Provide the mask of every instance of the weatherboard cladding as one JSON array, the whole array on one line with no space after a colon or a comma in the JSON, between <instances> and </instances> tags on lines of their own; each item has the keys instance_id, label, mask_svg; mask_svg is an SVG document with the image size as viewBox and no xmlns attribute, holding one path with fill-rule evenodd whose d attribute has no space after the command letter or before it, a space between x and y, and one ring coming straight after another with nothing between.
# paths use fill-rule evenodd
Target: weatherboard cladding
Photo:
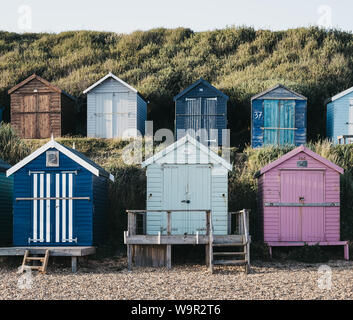
<instances>
[{"instance_id":1,"label":"weatherboard cladding","mask_svg":"<svg viewBox=\"0 0 353 320\"><path fill-rule=\"evenodd\" d=\"M6 163L0 159L0 246L8 245L12 243L12 222L13 218L12 213L13 183L13 177L6 177L6 171L10 166Z\"/></svg>"},{"instance_id":2,"label":"weatherboard cladding","mask_svg":"<svg viewBox=\"0 0 353 320\"><path fill-rule=\"evenodd\" d=\"M340 174L344 170L331 164L324 159L320 161L321 157L317 155L314 157L303 148L296 151L292 152L293 156L289 157L282 162L265 167L258 178L258 198L262 221L264 240L265 242L298 241L340 241L340 208L319 206L311 208L306 207L287 207L284 203L295 202L299 202L299 196L304 198L306 203L310 202L327 203L340 203ZM297 194L296 186L300 185L303 181L311 186L304 191L303 190ZM304 158L307 163L307 167L303 168L298 168L298 161L303 161ZM265 206L265 203L283 203L282 207L270 206ZM322 234L320 230L321 225L323 227Z\"/></svg>"},{"instance_id":3,"label":"weatherboard cladding","mask_svg":"<svg viewBox=\"0 0 353 320\"><path fill-rule=\"evenodd\" d=\"M214 234L219 235L226 235L228 231L228 169L223 166L216 158L211 158L199 149L199 144L195 144L189 141L193 138L185 136L180 144L173 149L160 157L156 157L152 162L147 160L147 210L187 209L211 209L213 218ZM205 226L205 213L186 213L183 218L178 219L183 213L176 217L177 213L173 214L176 220L172 220L172 234L184 234L182 233L194 234L198 231L203 234ZM159 231L165 232L166 222L166 214L156 212L152 212L147 215L146 227L147 234L158 234ZM185 191L189 189L191 202L187 205L180 204L185 197ZM197 189L192 187L197 185ZM187 158L185 155L187 149Z\"/></svg>"},{"instance_id":4,"label":"weatherboard cladding","mask_svg":"<svg viewBox=\"0 0 353 320\"><path fill-rule=\"evenodd\" d=\"M256 148L261 147L267 144L282 144L285 142L278 141L276 136L265 137L264 127L268 127L268 123L273 124L269 127L275 128L279 127L278 123L283 121L283 123L289 123L293 121L288 118L283 119L278 112L272 113L265 112L265 106L269 106L272 102L273 106L277 108L279 104L289 106L290 103L294 103L294 123L292 124L295 129L294 131L293 138L287 137L283 141L290 141L289 143L298 146L306 143L307 131L307 102L306 98L289 90L283 86L277 86L275 89L269 90L264 93L254 96L251 101L252 105L251 137L252 147ZM284 117L290 117L291 113L287 113ZM284 134L285 130L278 130ZM287 131L288 135L291 131ZM280 127L284 126L282 123ZM274 133L275 130L271 131Z\"/></svg>"},{"instance_id":5,"label":"weatherboard cladding","mask_svg":"<svg viewBox=\"0 0 353 320\"><path fill-rule=\"evenodd\" d=\"M104 224L101 217L104 216L104 205L106 198L106 191L107 178L102 176L98 178L89 171L59 151L59 167L46 167L46 151L14 173L14 195L13 208L14 212L13 229L13 244L16 246L88 246L97 244L101 241L104 230L101 230ZM16 201L16 198L32 198L34 195L34 188L33 177L37 172L39 182L40 181L40 173L44 174L44 183L45 183L43 195L47 195L46 191L47 183L46 179L48 174L51 174L50 183L50 195L53 197L57 196L56 182L55 178L58 173L60 176L60 196L64 196L63 191L63 175L66 175L66 196L69 196L69 188L68 184L69 174L64 172L71 172L76 170L78 174L72 173L73 185L73 197L89 197L91 200L72 200L73 210L73 238L77 238L77 243L68 241L63 242L62 237L68 239L69 220L68 211L69 200L63 200L66 204L66 225L65 229L66 233L66 238L62 236L63 224L62 219L64 210L62 202L60 206L60 240L56 243L56 213L55 208L56 200L50 200L50 241L36 242L29 242L29 238L33 240L33 221L34 201ZM47 221L46 210L47 201L43 200L44 204L45 212L43 215L44 237L45 239L47 230L46 225ZM37 200L38 216L38 225L40 225L39 204L41 200ZM39 183L38 196L40 196L40 182ZM38 234L37 239L41 237Z\"/></svg>"},{"instance_id":6,"label":"weatherboard cladding","mask_svg":"<svg viewBox=\"0 0 353 320\"><path fill-rule=\"evenodd\" d=\"M36 75L32 75L25 80L9 90L11 101L11 123L17 133L23 138L49 138L52 134L56 137L73 132L74 126L73 119L75 103L75 98L74 98L58 88L54 86L44 79Z\"/></svg>"},{"instance_id":7,"label":"weatherboard cladding","mask_svg":"<svg viewBox=\"0 0 353 320\"><path fill-rule=\"evenodd\" d=\"M134 131L139 130L142 135L144 132L144 127L147 116L147 103L141 98L137 92L110 76L87 93L87 137L108 137L121 138L124 130L127 129ZM102 134L103 128L99 127L107 125L107 120L112 112L117 113L112 120L112 132L107 134ZM102 114L98 117L103 117L102 121L98 121L97 114ZM116 104L118 105L118 110L111 111L115 108ZM123 117L124 117L122 122L119 121L119 117ZM137 136L136 131L133 136ZM105 110L107 108L110 110Z\"/></svg>"},{"instance_id":8,"label":"weatherboard cladding","mask_svg":"<svg viewBox=\"0 0 353 320\"><path fill-rule=\"evenodd\" d=\"M177 139L182 138L185 134L185 130L192 129L196 131L200 129L208 129L208 138L213 139L217 138L218 144L222 144L222 130L227 129L227 102L229 98L223 93L208 83L206 80L201 79L187 88L174 98L175 104L175 135ZM217 129L219 134L215 137L213 137L209 129ZM199 113L215 115L213 117L199 117Z\"/></svg>"},{"instance_id":9,"label":"weatherboard cladding","mask_svg":"<svg viewBox=\"0 0 353 320\"><path fill-rule=\"evenodd\" d=\"M341 135L346 135L351 134L349 131L349 126L353 126L352 119L350 119L350 113L349 108L350 110L351 101L353 98L353 92L348 92L348 93L328 103L327 106L326 120L327 124L327 137L336 144L338 143L337 137Z\"/></svg>"}]
</instances>

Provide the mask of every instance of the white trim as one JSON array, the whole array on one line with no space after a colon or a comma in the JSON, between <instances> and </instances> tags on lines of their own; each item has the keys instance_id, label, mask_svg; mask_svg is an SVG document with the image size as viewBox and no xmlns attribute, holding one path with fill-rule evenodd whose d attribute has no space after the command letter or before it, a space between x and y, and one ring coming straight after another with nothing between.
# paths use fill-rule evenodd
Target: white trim
<instances>
[{"instance_id":1,"label":"white trim","mask_svg":"<svg viewBox=\"0 0 353 320\"><path fill-rule=\"evenodd\" d=\"M40 241L43 242L44 238L44 200L39 200L40 210ZM44 198L44 174L40 174L40 198Z\"/></svg>"},{"instance_id":2,"label":"white trim","mask_svg":"<svg viewBox=\"0 0 353 320\"><path fill-rule=\"evenodd\" d=\"M50 217L51 211L50 200L46 200L46 242L51 242L50 239ZM46 195L49 199L50 198L51 180L51 174L46 174Z\"/></svg>"},{"instance_id":3,"label":"white trim","mask_svg":"<svg viewBox=\"0 0 353 320\"><path fill-rule=\"evenodd\" d=\"M49 149L54 148L56 149L92 173L97 176L99 176L99 170L72 152L62 145L58 143L54 140L52 139L47 143L40 148L6 171L6 173L7 177L11 175L36 158L40 155L45 152ZM110 180L115 181L111 179L110 177Z\"/></svg>"},{"instance_id":4,"label":"white trim","mask_svg":"<svg viewBox=\"0 0 353 320\"><path fill-rule=\"evenodd\" d=\"M350 88L332 97L330 102L332 102L352 92L353 92L353 87Z\"/></svg>"},{"instance_id":5,"label":"white trim","mask_svg":"<svg viewBox=\"0 0 353 320\"><path fill-rule=\"evenodd\" d=\"M73 200L71 199L67 201L69 201L68 207L69 205L68 212L69 210L68 216L69 214L68 220L69 218L69 228L68 232L69 238L70 239L69 242L72 242L73 236ZM69 183L68 197L70 198L74 197L73 196L73 176L72 174L68 174L69 181L68 185Z\"/></svg>"},{"instance_id":6,"label":"white trim","mask_svg":"<svg viewBox=\"0 0 353 320\"><path fill-rule=\"evenodd\" d=\"M56 242L60 242L60 200L57 199L55 203L56 205L56 240L55 240ZM55 188L56 192L56 197L59 198L60 196L60 174L56 174L56 184Z\"/></svg>"},{"instance_id":7,"label":"white trim","mask_svg":"<svg viewBox=\"0 0 353 320\"><path fill-rule=\"evenodd\" d=\"M138 91L134 88L116 76L110 72L105 76L92 85L90 87L83 91L84 94L88 93L90 91L106 80L111 77L112 78L119 82L123 85L125 86L134 92L137 93Z\"/></svg>"},{"instance_id":8,"label":"white trim","mask_svg":"<svg viewBox=\"0 0 353 320\"><path fill-rule=\"evenodd\" d=\"M37 200L33 200L33 241L36 242L37 242L38 235L37 234L37 218L38 220L37 214L37 210L38 204ZM38 194L37 192L38 188L38 176L39 175L35 174L33 176L33 197L36 198L37 198Z\"/></svg>"},{"instance_id":9,"label":"white trim","mask_svg":"<svg viewBox=\"0 0 353 320\"><path fill-rule=\"evenodd\" d=\"M62 242L66 242L66 200L62 200ZM62 197L66 197L66 174L62 174Z\"/></svg>"},{"instance_id":10,"label":"white trim","mask_svg":"<svg viewBox=\"0 0 353 320\"><path fill-rule=\"evenodd\" d=\"M232 170L232 165L214 152L188 134L174 143L170 145L163 150L157 153L153 156L146 160L141 164L142 169L143 168L149 165L150 165L158 160L187 142L189 142L192 144L201 151L210 156L215 162L220 164L225 168L230 171Z\"/></svg>"}]
</instances>

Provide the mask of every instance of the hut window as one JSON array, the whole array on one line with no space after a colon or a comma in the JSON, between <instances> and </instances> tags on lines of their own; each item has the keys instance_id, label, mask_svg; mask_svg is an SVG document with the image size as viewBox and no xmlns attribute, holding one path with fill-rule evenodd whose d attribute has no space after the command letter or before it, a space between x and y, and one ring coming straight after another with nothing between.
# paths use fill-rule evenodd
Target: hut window
<instances>
[{"instance_id":1,"label":"hut window","mask_svg":"<svg viewBox=\"0 0 353 320\"><path fill-rule=\"evenodd\" d=\"M46 154L46 166L49 167L58 167L59 165L59 152L57 151L47 151Z\"/></svg>"},{"instance_id":2,"label":"hut window","mask_svg":"<svg viewBox=\"0 0 353 320\"><path fill-rule=\"evenodd\" d=\"M277 145L294 144L295 116L295 101L291 100L264 100L264 145Z\"/></svg>"}]
</instances>

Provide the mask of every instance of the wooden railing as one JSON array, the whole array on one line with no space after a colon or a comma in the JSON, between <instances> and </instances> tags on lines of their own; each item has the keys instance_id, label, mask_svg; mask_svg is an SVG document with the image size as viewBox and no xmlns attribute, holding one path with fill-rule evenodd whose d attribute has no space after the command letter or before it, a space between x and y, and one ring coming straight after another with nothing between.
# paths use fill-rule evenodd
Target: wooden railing
<instances>
[{"instance_id":1,"label":"wooden railing","mask_svg":"<svg viewBox=\"0 0 353 320\"><path fill-rule=\"evenodd\" d=\"M353 135L341 135L337 137L338 141L338 144L345 144L343 145L347 144L347 139L350 144L353 139Z\"/></svg>"},{"instance_id":2,"label":"wooden railing","mask_svg":"<svg viewBox=\"0 0 353 320\"><path fill-rule=\"evenodd\" d=\"M210 235L210 233L213 233L213 226L212 221L211 210L201 209L196 210L126 210L128 217L128 236L137 235L137 215L141 215L145 216L149 213L162 213L167 214L167 225L166 229L167 235L172 235L172 213L182 213L189 212L187 213L193 212L197 213L201 212L205 212L206 216L206 235Z\"/></svg>"}]
</instances>

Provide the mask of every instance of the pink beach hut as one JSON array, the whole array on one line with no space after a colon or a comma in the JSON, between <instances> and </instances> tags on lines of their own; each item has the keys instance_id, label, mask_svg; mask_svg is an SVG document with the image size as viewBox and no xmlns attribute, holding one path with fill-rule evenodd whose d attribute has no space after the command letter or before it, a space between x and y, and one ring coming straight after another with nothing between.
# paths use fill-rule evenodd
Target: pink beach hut
<instances>
[{"instance_id":1,"label":"pink beach hut","mask_svg":"<svg viewBox=\"0 0 353 320\"><path fill-rule=\"evenodd\" d=\"M272 256L272 247L281 246L293 246L314 245L318 244L324 246L344 246L344 258L349 260L348 241L340 241L340 174L344 173L343 169L303 146L302 145L261 169L258 175L258 194L260 214L263 221L263 228L264 242L268 244Z\"/></svg>"}]
</instances>

